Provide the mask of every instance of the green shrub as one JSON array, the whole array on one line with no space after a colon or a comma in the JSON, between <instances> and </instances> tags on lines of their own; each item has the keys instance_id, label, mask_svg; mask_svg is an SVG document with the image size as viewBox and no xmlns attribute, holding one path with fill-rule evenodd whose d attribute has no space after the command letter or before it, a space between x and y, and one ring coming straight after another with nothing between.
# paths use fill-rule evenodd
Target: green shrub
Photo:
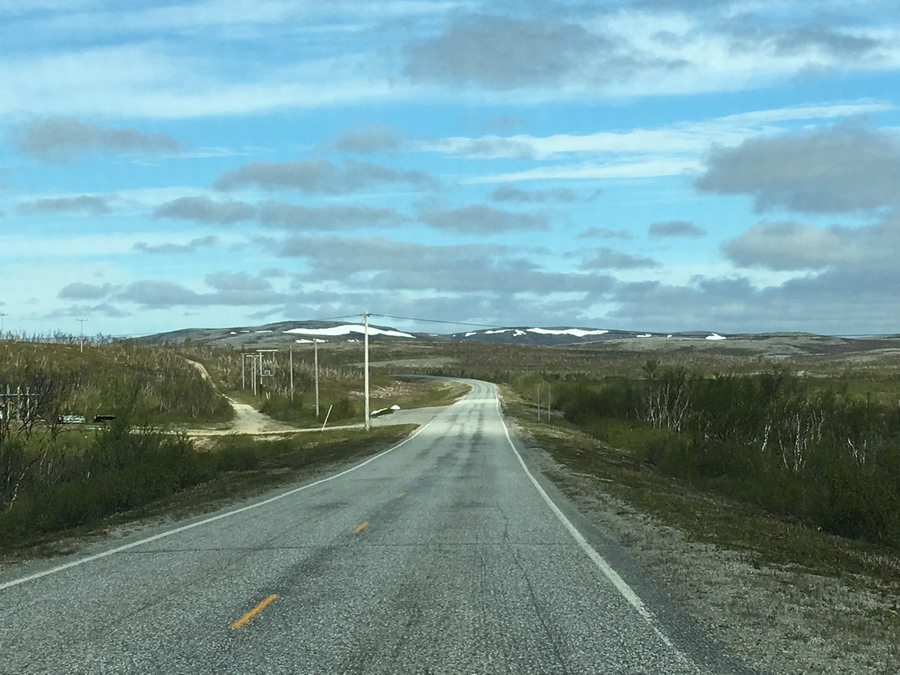
<instances>
[{"instance_id":1,"label":"green shrub","mask_svg":"<svg viewBox=\"0 0 900 675\"><path fill-rule=\"evenodd\" d=\"M734 374L707 375L655 365L644 368L643 380L608 379L557 384L557 405L568 420L595 436L659 467L663 472L781 513L793 515L832 533L900 547L900 406L850 396L841 381L831 388L817 382L813 388L800 378L780 369L756 375Z\"/></svg>"},{"instance_id":2,"label":"green shrub","mask_svg":"<svg viewBox=\"0 0 900 675\"><path fill-rule=\"evenodd\" d=\"M0 541L8 541L94 523L104 518L126 511L141 508L160 498L208 479L214 474L215 465L209 456L198 452L186 437L154 430L135 431L122 416L96 435L80 454L57 458L55 472L44 474L20 485L15 500L10 502L0 514Z\"/></svg>"},{"instance_id":3,"label":"green shrub","mask_svg":"<svg viewBox=\"0 0 900 675\"><path fill-rule=\"evenodd\" d=\"M244 442L239 442L229 439L228 443L220 448L215 454L216 465L219 471L244 471L253 470L259 467L260 463L260 458L254 447Z\"/></svg>"},{"instance_id":4,"label":"green shrub","mask_svg":"<svg viewBox=\"0 0 900 675\"><path fill-rule=\"evenodd\" d=\"M277 419L288 422L297 422L301 421L304 412L302 396L295 393L293 401L289 394L270 393L269 397L263 402L259 409L263 413Z\"/></svg>"},{"instance_id":5,"label":"green shrub","mask_svg":"<svg viewBox=\"0 0 900 675\"><path fill-rule=\"evenodd\" d=\"M363 412L360 405L352 401L345 397L337 400L333 405L329 419L329 423L340 421L344 421L352 419L358 419L363 417Z\"/></svg>"}]
</instances>

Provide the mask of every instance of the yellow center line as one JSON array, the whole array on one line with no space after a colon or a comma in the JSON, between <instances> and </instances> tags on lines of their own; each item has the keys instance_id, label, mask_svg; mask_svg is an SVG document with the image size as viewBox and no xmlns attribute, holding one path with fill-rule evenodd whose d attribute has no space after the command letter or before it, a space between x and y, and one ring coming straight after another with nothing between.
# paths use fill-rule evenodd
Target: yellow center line
<instances>
[{"instance_id":1,"label":"yellow center line","mask_svg":"<svg viewBox=\"0 0 900 675\"><path fill-rule=\"evenodd\" d=\"M359 525L353 530L353 534L356 534L362 531L369 523L369 521L365 521Z\"/></svg>"},{"instance_id":2,"label":"yellow center line","mask_svg":"<svg viewBox=\"0 0 900 675\"><path fill-rule=\"evenodd\" d=\"M253 608L238 619L229 625L229 629L237 629L241 627L272 602L279 596L273 594L268 596Z\"/></svg>"},{"instance_id":3,"label":"yellow center line","mask_svg":"<svg viewBox=\"0 0 900 675\"><path fill-rule=\"evenodd\" d=\"M405 492L401 492L397 494L395 498L399 498L398 499L403 497L407 495L406 494Z\"/></svg>"}]
</instances>

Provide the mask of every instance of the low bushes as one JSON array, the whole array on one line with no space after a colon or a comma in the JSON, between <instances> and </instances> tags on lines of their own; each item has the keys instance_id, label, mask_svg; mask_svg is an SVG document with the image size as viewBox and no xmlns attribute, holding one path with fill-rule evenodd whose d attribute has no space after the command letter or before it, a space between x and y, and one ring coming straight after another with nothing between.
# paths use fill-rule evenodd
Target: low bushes
<instances>
[{"instance_id":1,"label":"low bushes","mask_svg":"<svg viewBox=\"0 0 900 675\"><path fill-rule=\"evenodd\" d=\"M624 448L669 474L797 518L832 533L900 547L900 406L850 397L842 385L810 387L803 379L779 369L756 375L723 374L708 376L683 369L647 368L644 379L560 381L553 384L555 406L573 423L614 446Z\"/></svg>"},{"instance_id":2,"label":"low bushes","mask_svg":"<svg viewBox=\"0 0 900 675\"><path fill-rule=\"evenodd\" d=\"M28 468L19 484L0 501L0 548L36 541L55 532L96 524L110 517L127 512L139 515L148 507L189 488L203 484L196 496L185 499L203 501L202 495L210 492L218 497L226 497L245 487L254 489L296 477L295 471L332 462L345 461L375 452L410 432L413 427L383 427L364 434L351 430L337 431L324 434L305 434L274 440L258 440L250 436L222 436L209 450L198 450L191 440L180 434L130 426L124 414L76 450L40 455L23 451L19 453Z\"/></svg>"},{"instance_id":3,"label":"low bushes","mask_svg":"<svg viewBox=\"0 0 900 675\"><path fill-rule=\"evenodd\" d=\"M45 461L52 459L52 469L42 472L34 471L24 474L14 494L8 496L0 516L0 542L9 542L88 524L118 513L143 507L151 502L209 478L216 470L214 458L197 452L187 438L154 430L135 431L124 422L117 421L102 431L80 453L46 456Z\"/></svg>"},{"instance_id":4,"label":"low bushes","mask_svg":"<svg viewBox=\"0 0 900 675\"><path fill-rule=\"evenodd\" d=\"M363 404L352 401L345 396L328 399L329 403L320 406L320 414L316 418L314 405L304 405L307 399L299 395L295 395L292 400L289 394L275 392L263 399L259 408L260 412L279 420L301 426L321 424L327 415L329 425L351 421L358 421L363 418Z\"/></svg>"}]
</instances>

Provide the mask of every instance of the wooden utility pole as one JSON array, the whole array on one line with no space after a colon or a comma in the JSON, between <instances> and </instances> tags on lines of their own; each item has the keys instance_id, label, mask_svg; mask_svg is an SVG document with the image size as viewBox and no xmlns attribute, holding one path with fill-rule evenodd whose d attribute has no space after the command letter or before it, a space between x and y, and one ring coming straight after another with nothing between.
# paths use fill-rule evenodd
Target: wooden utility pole
<instances>
[{"instance_id":1,"label":"wooden utility pole","mask_svg":"<svg viewBox=\"0 0 900 675\"><path fill-rule=\"evenodd\" d=\"M364 362L364 368L365 372L364 377L365 399L365 429L367 433L370 429L370 402L369 379L369 315L367 311L364 315L364 349L365 353Z\"/></svg>"},{"instance_id":2,"label":"wooden utility pole","mask_svg":"<svg viewBox=\"0 0 900 675\"><path fill-rule=\"evenodd\" d=\"M80 323L81 328L80 329L80 352L83 353L84 337L83 324L88 320L80 318L75 320Z\"/></svg>"},{"instance_id":3,"label":"wooden utility pole","mask_svg":"<svg viewBox=\"0 0 900 675\"><path fill-rule=\"evenodd\" d=\"M319 378L318 355L318 351L317 346L318 342L318 338L314 338L314 360L315 382L315 403L316 417L318 420L320 413L319 390Z\"/></svg>"}]
</instances>

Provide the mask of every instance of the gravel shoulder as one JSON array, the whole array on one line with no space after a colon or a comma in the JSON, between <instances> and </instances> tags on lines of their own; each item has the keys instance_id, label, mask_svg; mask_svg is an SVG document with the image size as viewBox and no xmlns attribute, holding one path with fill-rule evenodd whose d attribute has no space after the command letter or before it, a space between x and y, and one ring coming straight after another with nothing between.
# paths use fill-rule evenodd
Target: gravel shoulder
<instances>
[{"instance_id":1,"label":"gravel shoulder","mask_svg":"<svg viewBox=\"0 0 900 675\"><path fill-rule=\"evenodd\" d=\"M662 585L666 592L728 649L754 667L774 673L900 673L900 596L897 584L860 574L823 575L794 565L762 562L758 553L704 541L660 517L651 515L616 494L610 478L579 472L553 457L521 424L516 424L517 432L528 445L533 460L588 519L620 543ZM900 563L897 557L880 561L896 570ZM713 508L729 508L727 503L708 505Z\"/></svg>"}]
</instances>

